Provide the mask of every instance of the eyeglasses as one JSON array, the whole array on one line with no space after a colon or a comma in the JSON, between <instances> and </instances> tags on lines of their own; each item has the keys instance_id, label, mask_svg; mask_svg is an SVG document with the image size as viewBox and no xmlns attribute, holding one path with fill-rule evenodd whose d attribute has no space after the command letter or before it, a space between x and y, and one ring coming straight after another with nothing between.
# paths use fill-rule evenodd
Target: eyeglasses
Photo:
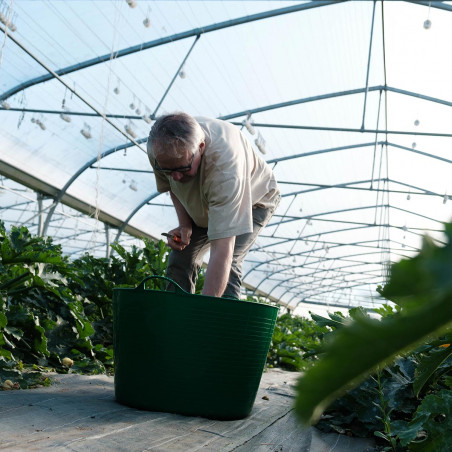
<instances>
[{"instance_id":1,"label":"eyeglasses","mask_svg":"<svg viewBox=\"0 0 452 452\"><path fill-rule=\"evenodd\" d=\"M190 164L187 166L180 167L171 169L161 168L158 164L156 160L156 158L154 158L154 169L159 172L169 174L175 172L180 172L182 173L190 171L192 167L194 160L195 157L198 152L197 150L193 155Z\"/></svg>"}]
</instances>

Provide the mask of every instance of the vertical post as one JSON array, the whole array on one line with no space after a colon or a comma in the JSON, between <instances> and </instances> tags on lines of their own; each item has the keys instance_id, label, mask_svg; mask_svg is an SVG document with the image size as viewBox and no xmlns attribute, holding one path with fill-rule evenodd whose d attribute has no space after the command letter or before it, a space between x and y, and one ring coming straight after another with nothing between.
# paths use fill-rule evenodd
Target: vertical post
<instances>
[{"instance_id":1,"label":"vertical post","mask_svg":"<svg viewBox=\"0 0 452 452\"><path fill-rule=\"evenodd\" d=\"M110 241L109 229L110 229L109 225L106 223L104 223L106 238L106 243L105 241L106 247L106 258L109 259L110 259L111 252Z\"/></svg>"},{"instance_id":2,"label":"vertical post","mask_svg":"<svg viewBox=\"0 0 452 452\"><path fill-rule=\"evenodd\" d=\"M365 94L363 110L363 115L361 129L364 130L365 118L366 111L367 97L369 86L369 77L370 69L371 57L372 47L373 33L375 18L375 13L376 1L374 0L373 7L372 21L371 28L370 39L368 57L367 71L366 78L366 83Z\"/></svg>"},{"instance_id":3,"label":"vertical post","mask_svg":"<svg viewBox=\"0 0 452 452\"><path fill-rule=\"evenodd\" d=\"M37 233L38 237L43 235L44 225L43 201L43 196L42 194L38 192L37 194L38 212L38 229Z\"/></svg>"}]
</instances>

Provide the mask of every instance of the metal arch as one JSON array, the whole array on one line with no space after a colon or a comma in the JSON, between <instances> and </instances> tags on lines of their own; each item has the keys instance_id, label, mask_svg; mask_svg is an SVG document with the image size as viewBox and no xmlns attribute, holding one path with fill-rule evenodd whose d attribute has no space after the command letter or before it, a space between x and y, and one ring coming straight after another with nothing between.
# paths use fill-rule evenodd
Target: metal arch
<instances>
[{"instance_id":1,"label":"metal arch","mask_svg":"<svg viewBox=\"0 0 452 452\"><path fill-rule=\"evenodd\" d=\"M370 38L368 57L366 76L366 86L365 90L364 101L362 121L361 129L364 130L365 118L367 102L368 90L369 80L370 68L372 48L373 38L373 33L375 21L376 0L373 0L372 21L371 25Z\"/></svg>"},{"instance_id":2,"label":"metal arch","mask_svg":"<svg viewBox=\"0 0 452 452\"><path fill-rule=\"evenodd\" d=\"M447 163L452 163L452 160L437 156L415 149L407 147L393 143L388 142L387 145L396 148L408 151L422 155L427 157L430 158L436 159Z\"/></svg>"},{"instance_id":3,"label":"metal arch","mask_svg":"<svg viewBox=\"0 0 452 452\"><path fill-rule=\"evenodd\" d=\"M129 215L123 223L119 229L114 241L114 242L118 242L120 236L131 219L140 209L150 201L161 194L162 193L156 192L155 192L148 197L137 206L135 208Z\"/></svg>"},{"instance_id":4,"label":"metal arch","mask_svg":"<svg viewBox=\"0 0 452 452\"><path fill-rule=\"evenodd\" d=\"M328 233L333 233L350 231L360 229L368 228L370 226L374 226L372 225L364 225L364 226L342 229L331 231L326 232L321 234L324 235ZM252 272L262 265L267 264L276 260L279 260L280 258L274 258L272 259L267 261L261 262L257 265L249 270L243 277L244 280L251 272ZM284 242L280 242L266 246L261 246L259 249L270 246L279 245L280 243L284 243L291 240L296 240L294 239L285 239ZM310 236L307 237L317 236L319 234L314 234ZM375 225L376 228L379 225ZM283 257L286 258L285 254Z\"/></svg>"},{"instance_id":5,"label":"metal arch","mask_svg":"<svg viewBox=\"0 0 452 452\"><path fill-rule=\"evenodd\" d=\"M367 143L364 143L352 145L336 147L312 151L305 153L292 155L279 158L271 159L266 161L268 164L277 163L288 160L292 160L297 158L308 157L314 155L332 152L341 151L345 150L358 148L363 147L375 146L375 142L371 142ZM385 141L376 143L384 145L388 143Z\"/></svg>"},{"instance_id":6,"label":"metal arch","mask_svg":"<svg viewBox=\"0 0 452 452\"><path fill-rule=\"evenodd\" d=\"M122 130L95 107L67 83L47 65L44 63L21 43L14 37L7 33L4 28L0 25L0 30L19 47L50 74L55 78L63 85L72 93L76 95L80 100L100 116L117 131L129 141L133 142L141 150L146 153L145 149L142 149L136 140L132 138Z\"/></svg>"},{"instance_id":7,"label":"metal arch","mask_svg":"<svg viewBox=\"0 0 452 452\"><path fill-rule=\"evenodd\" d=\"M380 251L390 249L384 247L365 245L363 244L377 242L377 240L368 240L366 241L351 243L337 243L331 246L330 249L333 250L344 247L367 248L372 249L376 249ZM265 262L265 264L270 264L276 260L280 260L287 259L295 257L303 257L307 254L309 257L309 254L318 252L323 250L323 247L320 247L316 249L307 250L292 254L288 255L281 253L281 256ZM280 270L282 271L286 269L292 269L302 267L307 267L318 262L322 262L326 259L321 258L323 259L308 263L305 265L294 265L286 264L283 266L287 268ZM342 259L339 255L338 257L330 258L327 260L331 260ZM414 247L410 247L413 252L420 251ZM280 271L274 271L276 272L272 272L267 276L272 276ZM394 250L393 251L394 254L401 255ZM257 272L257 266L252 270ZM370 262L369 262L369 264L375 264ZM263 282L262 280L258 286ZM397 251L401 251L400 249Z\"/></svg>"},{"instance_id":8,"label":"metal arch","mask_svg":"<svg viewBox=\"0 0 452 452\"><path fill-rule=\"evenodd\" d=\"M379 239L373 239L360 242L350 243L328 242L330 251L344 246L351 246L359 248L364 248L384 250L384 251L392 249L388 248L383 247L385 246L380 246L364 245L367 243L378 243ZM303 251L293 254L294 253L289 254L281 252L275 252L272 254L279 254L278 260L287 259L299 256L301 257L306 254L313 252L322 251L323 247L316 250L307 250ZM409 245L408 245L409 249L405 251L419 252L419 248ZM393 240L390 241L394 243L403 247L403 243ZM248 263L258 263L261 261L251 260L247 260ZM294 266L289 264L285 266L292 268L296 268L300 266L298 265ZM270 265L276 258L264 262ZM422 234L414 233L412 234L422 237ZM282 243L287 243L288 239L287 241L279 242L278 245ZM400 248L393 251L402 251ZM372 227L380 227L380 225L375 225ZM254 251L260 251L258 250L251 250Z\"/></svg>"},{"instance_id":9,"label":"metal arch","mask_svg":"<svg viewBox=\"0 0 452 452\"><path fill-rule=\"evenodd\" d=\"M361 268L368 266L376 266L381 264L375 263L364 263L360 262L349 265L344 265L340 267L335 267L334 269L322 270L321 272L315 271L306 274L300 275L295 275L287 279L281 280L274 280L276 283L271 290L267 294L268 298L274 290L278 287L278 283L282 282L288 283L299 278L311 278L315 280L324 280L328 279L335 280L341 279L340 273L342 276L342 281L346 274L347 275L354 276L358 274L355 272L346 272L342 270L345 269L359 266ZM371 272L380 272L380 268L377 268L368 272L360 272L360 274L364 274L372 278L381 277L381 275L376 275ZM324 272L329 272L336 273L338 276L330 276L329 278L318 276L314 276L320 273ZM273 275L283 272L285 270L280 270L276 272L273 272ZM311 283L312 282L307 282L302 284L303 286ZM268 276L265 280L269 280Z\"/></svg>"},{"instance_id":10,"label":"metal arch","mask_svg":"<svg viewBox=\"0 0 452 452\"><path fill-rule=\"evenodd\" d=\"M444 197L444 194L436 193L426 189L402 182L389 178L375 178L371 180L355 181L332 185L307 183L303 182L285 181L278 180L279 185L287 184L288 185L295 185L311 187L316 187L311 189L305 190L300 192L296 192L296 194L301 194L316 191L330 189L346 189L368 191L376 192L405 194L435 196ZM365 187L356 187L353 185L365 184L373 181L376 182L386 181L384 182L405 186L419 191L416 192L399 190L381 189L376 189Z\"/></svg>"},{"instance_id":11,"label":"metal arch","mask_svg":"<svg viewBox=\"0 0 452 452\"><path fill-rule=\"evenodd\" d=\"M199 33L196 37L189 50L176 71L169 85L165 91L162 97L154 110L154 111L150 116L153 120L156 116L157 112L161 106L168 93L173 85L177 77L192 51L200 38L200 34Z\"/></svg>"},{"instance_id":12,"label":"metal arch","mask_svg":"<svg viewBox=\"0 0 452 452\"><path fill-rule=\"evenodd\" d=\"M443 1L432 1L412 0L404 0L405 2L425 6L430 6L434 8L440 9L448 11L452 11L452 6L443 3Z\"/></svg>"},{"instance_id":13,"label":"metal arch","mask_svg":"<svg viewBox=\"0 0 452 452\"><path fill-rule=\"evenodd\" d=\"M346 232L358 229L362 229L370 227L381 227L381 226L390 228L403 229L403 227L394 225L384 224L381 225L379 224L374 225L370 224L366 224L358 227L350 228L340 229L322 232L321 235L334 234L332 233ZM245 279L249 274L253 272L262 265L269 264L275 261L288 258L290 256L284 255L279 257L260 262L249 270L244 276L243 279ZM282 242L279 242L275 244L267 245L270 246L278 245L284 243L295 240L296 239L286 239ZM300 255L306 253L306 251L291 255L292 256ZM422 236L422 234L417 233L410 231L410 233L420 236ZM318 236L319 234L317 233L306 237ZM440 239L437 241L441 243ZM413 228L408 228L409 230ZM262 249L263 247L258 248Z\"/></svg>"},{"instance_id":14,"label":"metal arch","mask_svg":"<svg viewBox=\"0 0 452 452\"><path fill-rule=\"evenodd\" d=\"M329 278L333 281L328 285L332 287L341 287L346 288L355 283L359 282L363 284L372 284L377 282L384 281L384 276L380 275L361 275L357 273L348 281L340 280ZM323 290L325 288L327 279L319 279L314 281L308 286L304 289L305 293L311 294L313 296L318 293L319 290Z\"/></svg>"},{"instance_id":15,"label":"metal arch","mask_svg":"<svg viewBox=\"0 0 452 452\"><path fill-rule=\"evenodd\" d=\"M365 283L360 283L351 285L345 288L331 288L333 289L319 291L318 293L310 295L307 296L309 297L318 298L326 294L334 292L337 292L338 289L343 291L348 290L355 289L356 291L356 288L363 287L363 289L362 290L367 292L366 288L364 287L374 284L378 284L377 280L376 282L371 282L367 284ZM291 301L287 303L289 306ZM382 302L384 303L383 299Z\"/></svg>"},{"instance_id":16,"label":"metal arch","mask_svg":"<svg viewBox=\"0 0 452 452\"><path fill-rule=\"evenodd\" d=\"M221 22L200 28L194 29L126 48L115 52L115 59L145 50L184 39L231 27L255 21L295 12L314 8L342 3L349 0L340 0L338 1L325 1L319 2L315 1L255 14ZM61 76L102 63L108 62L111 58L111 53L97 57L54 71L54 74L50 74L45 75L31 79L12 88L0 95L0 101L5 99L27 88L55 78L55 74ZM0 26L0 30L5 31Z\"/></svg>"},{"instance_id":17,"label":"metal arch","mask_svg":"<svg viewBox=\"0 0 452 452\"><path fill-rule=\"evenodd\" d=\"M280 295L278 295L278 298L282 299L286 294L292 292L297 287L291 287L286 290ZM338 288L335 288L331 290L326 290L314 295L314 296L318 296L327 293L334 292L338 290ZM340 288L344 290L362 286L365 284L355 284L344 288ZM296 295L296 293L289 302L285 302L289 307L292 300ZM346 305L342 307L346 308ZM309 301L306 302L309 303ZM325 302L324 305L326 304Z\"/></svg>"},{"instance_id":18,"label":"metal arch","mask_svg":"<svg viewBox=\"0 0 452 452\"><path fill-rule=\"evenodd\" d=\"M331 284L330 288L334 289L325 291L325 287L320 286L312 291L303 291L303 295L307 297L314 297L330 292L334 292L341 289L344 290L354 287L380 283L380 277L375 276L373 279L376 281L370 280L360 280L358 279L350 282L354 283L343 287L341 285L337 285ZM291 287L287 287L283 293L277 296L282 298L288 292L299 286L295 285ZM290 305L290 301L286 304Z\"/></svg>"},{"instance_id":19,"label":"metal arch","mask_svg":"<svg viewBox=\"0 0 452 452\"><path fill-rule=\"evenodd\" d=\"M33 108L23 108L11 107L7 109L3 107L0 107L0 111L5 111L31 113L52 114L56 115L60 115L63 113L69 116L78 116L95 117L99 117L98 113L83 112L79 112L63 110L49 110ZM104 117L111 118L115 118L137 120L142 120L144 115L118 114L112 114L106 113Z\"/></svg>"},{"instance_id":20,"label":"metal arch","mask_svg":"<svg viewBox=\"0 0 452 452\"><path fill-rule=\"evenodd\" d=\"M58 204L74 181L87 169L93 164L97 161L107 156L134 145L130 143L128 143L108 150L95 157L83 165L79 170L75 172L72 176L60 191L48 213L43 228L42 235L45 236L51 220L53 214ZM136 141L140 143L140 144L146 141L146 139L141 139Z\"/></svg>"},{"instance_id":21,"label":"metal arch","mask_svg":"<svg viewBox=\"0 0 452 452\"><path fill-rule=\"evenodd\" d=\"M428 216L424 216L413 211L405 210L389 204L380 204L376 206L367 206L355 207L347 209L339 209L341 210L323 212L312 215L304 216L300 217L288 216L284 216L284 218L289 218L285 221L281 221L277 223L269 224L268 227L274 226L277 224L285 224L291 222L306 219L304 220L315 219L321 216L339 213L359 210L372 209L376 207L381 208L394 209L399 210L427 219L440 223L442 222ZM280 216L275 214L273 217L278 217ZM388 225L381 225L379 226L390 226ZM330 233L330 231L326 231L325 233ZM321 234L324 235L323 231ZM340 222L340 220L337 221Z\"/></svg>"},{"instance_id":22,"label":"metal arch","mask_svg":"<svg viewBox=\"0 0 452 452\"><path fill-rule=\"evenodd\" d=\"M359 253L344 255L340 257L321 259L312 262L311 261L309 265L311 265L327 261L335 260L336 261L342 261L349 262L348 258L371 255L380 254L380 251L374 251L376 252ZM357 264L355 265L379 265L378 263L364 262L352 260L352 262L356 262ZM279 269L279 270L273 273L274 274L280 273L283 269ZM309 274L309 276L316 273L317 272L314 272ZM259 283L258 286L266 279L265 277L264 280ZM298 275L302 277L307 275ZM279 259L274 259L277 260Z\"/></svg>"},{"instance_id":23,"label":"metal arch","mask_svg":"<svg viewBox=\"0 0 452 452\"><path fill-rule=\"evenodd\" d=\"M222 22L204 27L191 30L126 48L115 52L115 58L119 58L131 54L191 37L255 21L304 10L346 2L347 0L338 0L334 1L312 1L308 3L301 4L260 13ZM59 76L68 74L88 67L106 62L110 60L111 54L101 56L60 69L56 70L55 74ZM24 82L8 90L0 95L0 100L4 100L20 91L35 85L55 78L55 75L47 74ZM434 2L416 1L404 0L410 3L420 4L450 11L451 7L441 4L441 2ZM1 26L0 30L5 31Z\"/></svg>"},{"instance_id":24,"label":"metal arch","mask_svg":"<svg viewBox=\"0 0 452 452\"><path fill-rule=\"evenodd\" d=\"M322 100L351 95L360 94L365 92L365 88L358 88L355 89L324 94L288 101L250 109L243 111L227 115L223 115L217 118L223 120L228 120L244 116L248 116L254 114L276 109L283 108L306 103ZM381 85L377 85L368 88L368 91L381 91L385 89L385 86Z\"/></svg>"},{"instance_id":25,"label":"metal arch","mask_svg":"<svg viewBox=\"0 0 452 452\"><path fill-rule=\"evenodd\" d=\"M448 138L452 137L452 133L430 132L419 132L395 130L379 129L369 129L353 128L339 127L317 126L289 125L291 124L274 124L253 122L254 127L272 128L281 129L304 130L330 131L335 132L360 133L381 134L404 135L411 135L415 134L420 136L439 137L444 137ZM240 126L243 124L239 122L230 122L234 125ZM388 143L380 142L378 144L386 144Z\"/></svg>"},{"instance_id":26,"label":"metal arch","mask_svg":"<svg viewBox=\"0 0 452 452\"><path fill-rule=\"evenodd\" d=\"M366 92L366 88L360 88L349 90L308 97L280 103L267 105L267 106L250 109L232 114L219 116L217 119L228 120L271 110L322 100L330 99L343 96L359 94ZM379 91L392 92L452 107L452 102L437 98L385 85L378 85L367 88L367 92ZM369 129L354 129L319 127L307 127L299 126L299 128L310 130L326 130L354 132L373 133L378 131ZM33 112L51 114L62 114L63 110L20 109L11 107L9 111L18 111ZM141 119L141 116L133 115L105 114L109 118ZM99 116L93 113L77 112L72 112L64 111L64 113L69 115L90 116ZM395 131L389 132L385 130L381 130L377 132L386 133L401 134L406 133L408 134L413 132L407 132ZM434 135L436 134L423 133L417 132L418 135ZM262 127L269 127L268 125L262 124L258 124ZM236 125L243 125L240 123L230 122ZM450 136L448 133L443 135ZM1 111L6 109L0 108ZM3 96L0 96L1 101Z\"/></svg>"},{"instance_id":27,"label":"metal arch","mask_svg":"<svg viewBox=\"0 0 452 452\"><path fill-rule=\"evenodd\" d=\"M345 265L338 267L337 267L333 270L339 273L341 272L345 274L342 270L348 268L360 266L375 265L380 265L378 264L371 263L365 264L360 263L357 263L349 265ZM313 276L310 276L315 274L315 272L303 275L296 275L288 279L283 280L286 282L288 282L301 277L311 277ZM267 297L270 297L271 293L279 286L276 283L271 290L267 293ZM379 269L375 269L374 271L379 271ZM369 276L372 274L368 272Z\"/></svg>"},{"instance_id":28,"label":"metal arch","mask_svg":"<svg viewBox=\"0 0 452 452\"><path fill-rule=\"evenodd\" d=\"M324 258L315 260L308 265L311 265L319 263L333 260L338 261L342 261L348 258L362 256L367 256L371 255L380 254L382 251L373 251L375 252L370 252L353 254L349 254L338 257L330 258ZM267 280L267 276L265 276L259 283L256 287L257 290L261 284ZM274 275L280 273L286 269L279 269L271 274ZM373 264L378 265L378 262L377 264L369 262L360 263L363 265ZM273 260L279 260L287 257L284 257ZM300 275L300 277L307 276L305 275ZM315 274L315 272L310 274ZM257 268L258 266L254 267ZM292 267L295 268L297 267Z\"/></svg>"},{"instance_id":29,"label":"metal arch","mask_svg":"<svg viewBox=\"0 0 452 452\"><path fill-rule=\"evenodd\" d=\"M335 288L331 290L325 290L311 296L317 297L324 294L328 293L335 292L339 289ZM356 284L348 286L349 287L339 288L341 290L350 290L353 288L360 287L366 285L364 282L364 284L360 283L361 284ZM288 292L290 292L295 288L293 287L285 291L281 296L285 295ZM292 300L291 300L286 304L290 306L290 304ZM305 302L310 303L310 300ZM322 304L326 305L326 302ZM343 306L344 308L347 306ZM303 299L306 300L306 298ZM292 299L294 298L293 296Z\"/></svg>"},{"instance_id":30,"label":"metal arch","mask_svg":"<svg viewBox=\"0 0 452 452\"><path fill-rule=\"evenodd\" d=\"M342 290L353 289L351 288L359 287L363 286L363 284L355 284L352 286L342 288ZM331 290L326 290L314 296L322 295L328 293L334 292L338 289L335 289ZM312 303L312 302L303 298L303 300L300 300L299 303ZM291 292L291 290L287 290L289 291L284 292L283 296L284 295L288 292ZM343 305L340 307L346 308L349 306ZM291 300L287 303L290 307L290 302L293 300ZM294 306L296 307L299 305L297 304ZM326 305L324 302L323 305ZM292 290L294 289L292 286ZM294 298L293 296L292 299Z\"/></svg>"},{"instance_id":31,"label":"metal arch","mask_svg":"<svg viewBox=\"0 0 452 452\"><path fill-rule=\"evenodd\" d=\"M370 227L376 227L374 228L382 227L394 229L404 230L404 227L387 224L365 224L362 226L345 229L332 230L321 233L321 235L325 235L351 231L355 230L366 229ZM300 253L287 255L288 254L278 253L282 255L263 262L254 261L250 261L258 264L247 272L246 277L251 272L257 270L257 268L264 264L269 264L273 261L304 254L309 251L305 251ZM259 247L258 249L254 249L251 251L259 251L263 248L266 248L272 246L277 246L297 239L285 239L279 242ZM422 238L423 234L417 232L413 232L414 227L405 229L412 234ZM415 228L423 231L436 232L444 232L440 229ZM303 241L307 238L311 237L315 237L319 235L319 233L315 233L302 239ZM434 238L432 239L442 245L446 243L439 239ZM410 246L411 251L417 251L415 247ZM401 243L386 239L383 241L390 241L399 244ZM381 239L375 239L375 243ZM349 244L343 244L349 246L354 246ZM382 250L382 247L378 248ZM403 256L405 255L401 254L399 255Z\"/></svg>"},{"instance_id":32,"label":"metal arch","mask_svg":"<svg viewBox=\"0 0 452 452\"><path fill-rule=\"evenodd\" d=\"M359 94L367 92L381 91L392 92L418 98L424 100L452 107L452 102L430 96L423 95L419 93L408 91L385 85L376 85L365 89L367 88L360 88L349 90L330 93L303 98L298 99L251 109L227 115L222 115L217 119L228 120L244 116L248 116L254 114L267 111L301 104L344 96ZM362 132L368 130L356 129L357 132ZM355 131L355 129L350 129L351 131ZM368 131L372 133L376 131Z\"/></svg>"},{"instance_id":33,"label":"metal arch","mask_svg":"<svg viewBox=\"0 0 452 452\"><path fill-rule=\"evenodd\" d=\"M330 292L331 291L325 291L325 286L320 286L313 291L306 291L302 286L294 284L288 287L287 284L283 283L277 287L283 290L283 292L276 296L281 299L285 296L287 292L290 292L296 288L302 293L304 297L316 297L324 293ZM345 290L349 289L353 287L364 286L368 286L374 284L380 284L380 281L377 276L372 277L374 278L364 280L358 279L349 282L353 284L351 284L344 286L339 283L335 284L329 284L329 288L332 288L331 292L337 292L335 291L341 290ZM290 305L291 301L288 301L286 305Z\"/></svg>"}]
</instances>

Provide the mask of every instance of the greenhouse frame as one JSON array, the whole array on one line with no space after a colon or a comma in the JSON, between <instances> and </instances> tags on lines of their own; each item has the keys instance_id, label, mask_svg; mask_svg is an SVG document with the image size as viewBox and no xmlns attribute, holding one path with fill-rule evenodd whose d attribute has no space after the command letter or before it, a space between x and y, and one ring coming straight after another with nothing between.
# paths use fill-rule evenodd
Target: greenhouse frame
<instances>
[{"instance_id":1,"label":"greenhouse frame","mask_svg":"<svg viewBox=\"0 0 452 452\"><path fill-rule=\"evenodd\" d=\"M177 218L169 196L158 192L145 147L151 126L159 115L176 111L222 119L239 127L272 168L280 186L283 201L244 262L244 293L263 296L296 313L319 307L347 309L356 306L372 309L384 303L375 289L385 284L391 264L418 254L424 235L429 235L435 244L444 245L443 225L452 219L451 137L452 109L452 60L447 56L452 36L452 2L442 1L105 1L1 0L0 99L0 179L1 219L7 228L24 225L34 234L52 237L72 259L88 252L96 256L111 257L111 244L117 241L125 247L140 246L142 237L160 241L161 233L176 227Z\"/></svg>"}]
</instances>

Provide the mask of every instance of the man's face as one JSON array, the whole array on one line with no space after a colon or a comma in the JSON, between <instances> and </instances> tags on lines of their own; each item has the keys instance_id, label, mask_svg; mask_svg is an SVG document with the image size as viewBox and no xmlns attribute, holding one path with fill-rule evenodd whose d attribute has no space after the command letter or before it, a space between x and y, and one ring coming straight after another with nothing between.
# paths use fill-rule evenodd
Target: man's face
<instances>
[{"instance_id":1,"label":"man's face","mask_svg":"<svg viewBox=\"0 0 452 452\"><path fill-rule=\"evenodd\" d=\"M196 176L201 160L202 151L204 147L204 143L202 143L194 155L188 150L184 152L178 157L170 156L164 153L160 154L156 160L157 164L157 168L161 168L166 173L170 175L175 181L183 183L188 182ZM179 168L182 171L178 171Z\"/></svg>"}]
</instances>

